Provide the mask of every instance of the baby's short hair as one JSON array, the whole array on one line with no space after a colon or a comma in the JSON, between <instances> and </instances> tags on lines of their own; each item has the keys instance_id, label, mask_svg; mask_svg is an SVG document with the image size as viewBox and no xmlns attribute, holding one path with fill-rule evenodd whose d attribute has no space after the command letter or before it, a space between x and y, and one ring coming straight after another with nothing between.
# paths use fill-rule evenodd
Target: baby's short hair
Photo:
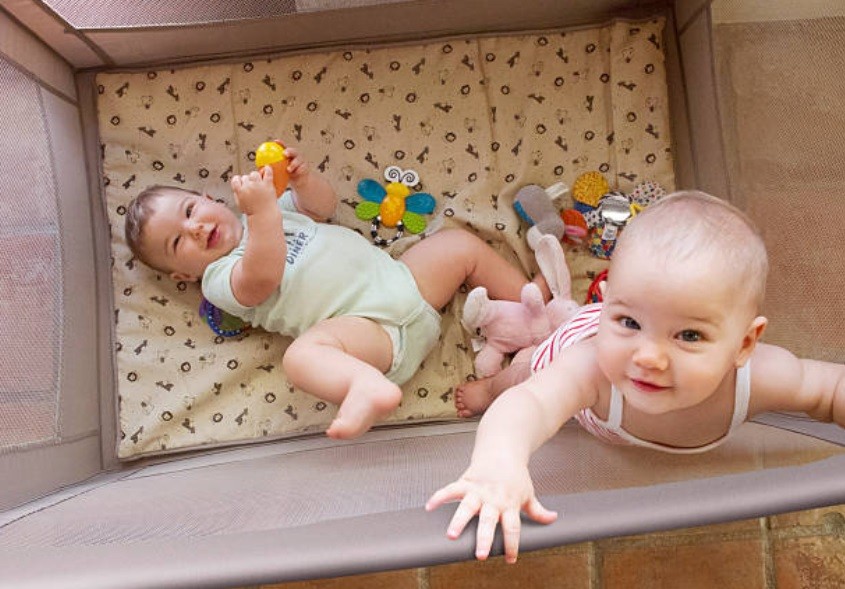
<instances>
[{"instance_id":1,"label":"baby's short hair","mask_svg":"<svg viewBox=\"0 0 845 589\"><path fill-rule=\"evenodd\" d=\"M125 217L124 228L125 241L136 259L149 266L154 267L143 252L143 232L146 224L152 214L154 201L161 197L166 197L186 193L199 195L199 192L175 186L161 185L154 185L148 187L139 193L128 205ZM160 268L153 269L160 270Z\"/></svg>"},{"instance_id":2,"label":"baby's short hair","mask_svg":"<svg viewBox=\"0 0 845 589\"><path fill-rule=\"evenodd\" d=\"M746 214L728 202L703 192L688 190L673 193L654 203L634 218L622 232L613 258L635 244L646 243L656 258L678 262L692 260L706 256L735 271L741 284L746 287L752 301L759 311L763 301L768 270L768 259L765 244L757 227Z\"/></svg>"}]
</instances>

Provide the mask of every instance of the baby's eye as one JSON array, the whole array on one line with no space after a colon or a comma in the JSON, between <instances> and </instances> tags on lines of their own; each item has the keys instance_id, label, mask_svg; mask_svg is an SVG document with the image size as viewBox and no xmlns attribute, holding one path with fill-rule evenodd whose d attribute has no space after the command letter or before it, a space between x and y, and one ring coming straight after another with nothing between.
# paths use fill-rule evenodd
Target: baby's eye
<instances>
[{"instance_id":1,"label":"baby's eye","mask_svg":"<svg viewBox=\"0 0 845 589\"><path fill-rule=\"evenodd\" d=\"M185 211L186 211L186 217L190 217L194 208L194 204L192 203L190 204L188 204Z\"/></svg>"},{"instance_id":2,"label":"baby's eye","mask_svg":"<svg viewBox=\"0 0 845 589\"><path fill-rule=\"evenodd\" d=\"M619 319L619 323L622 327L626 329L639 330L640 326L637 321L629 317L626 316Z\"/></svg>"},{"instance_id":3,"label":"baby's eye","mask_svg":"<svg viewBox=\"0 0 845 589\"><path fill-rule=\"evenodd\" d=\"M692 330L684 330L678 334L678 338L685 342L690 342L690 343L702 341L703 337L700 331Z\"/></svg>"}]
</instances>

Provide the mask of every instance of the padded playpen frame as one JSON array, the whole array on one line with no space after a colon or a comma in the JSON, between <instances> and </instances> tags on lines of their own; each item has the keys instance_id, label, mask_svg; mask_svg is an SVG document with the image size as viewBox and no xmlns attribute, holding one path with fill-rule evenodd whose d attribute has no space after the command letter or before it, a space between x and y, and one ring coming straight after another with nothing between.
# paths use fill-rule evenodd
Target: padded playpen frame
<instances>
[{"instance_id":1,"label":"padded playpen frame","mask_svg":"<svg viewBox=\"0 0 845 589\"><path fill-rule=\"evenodd\" d=\"M124 462L116 458L116 394L108 222L104 206L94 78L98 72L217 62L272 53L472 35L592 25L616 18L666 17L665 39L676 185L694 187L744 203L731 181L732 145L723 136L714 66L710 3L706 0L648 1L624 0L519 3L485 0L338 1L332 10L310 10L308 2L238 3L240 14L231 14L226 2L179 3L199 14L195 23L152 22L133 27L131 10L116 2L101 2L128 25L76 24L60 14L74 3L6 0L0 4L0 55L7 66L35 83L49 149L40 155L53 174L58 224L52 227L61 260L59 297L66 312L58 315L56 353L61 358L55 433L47 442L0 449L0 587L221 587L334 576L447 563L472 558L475 536L468 530L455 542L444 537L451 510L424 513L423 502L431 492L460 473L470 453L474 421L414 425L376 429L350 444L313 436ZM525 525L521 549L532 550L592 539L733 520L845 502L845 454L807 463L733 472L617 488L612 481L600 489L580 488L556 473L573 467L565 449L573 434L569 425L531 461L543 503L565 516L553 526ZM795 432L840 446L845 445L843 429L780 413L758 417L751 429ZM25 186L3 186L4 214L26 206ZM22 129L3 128L6 158ZM250 489L239 506L239 488ZM646 454L632 454L629 459L647 461ZM607 458L609 472L619 465ZM502 552L499 537L493 551Z\"/></svg>"}]
</instances>

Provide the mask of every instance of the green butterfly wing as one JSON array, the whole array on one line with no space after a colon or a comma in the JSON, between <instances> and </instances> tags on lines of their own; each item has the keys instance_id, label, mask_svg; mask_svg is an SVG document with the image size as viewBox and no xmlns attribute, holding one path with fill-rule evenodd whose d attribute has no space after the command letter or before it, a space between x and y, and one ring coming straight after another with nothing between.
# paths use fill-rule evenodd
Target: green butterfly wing
<instances>
[{"instance_id":1,"label":"green butterfly wing","mask_svg":"<svg viewBox=\"0 0 845 589\"><path fill-rule=\"evenodd\" d=\"M356 217L362 220L370 220L376 217L379 213L380 204L370 201L362 201L356 206L355 211Z\"/></svg>"},{"instance_id":2,"label":"green butterfly wing","mask_svg":"<svg viewBox=\"0 0 845 589\"><path fill-rule=\"evenodd\" d=\"M418 234L425 230L427 224L425 218L415 212L406 211L402 219L405 229L412 234Z\"/></svg>"}]
</instances>

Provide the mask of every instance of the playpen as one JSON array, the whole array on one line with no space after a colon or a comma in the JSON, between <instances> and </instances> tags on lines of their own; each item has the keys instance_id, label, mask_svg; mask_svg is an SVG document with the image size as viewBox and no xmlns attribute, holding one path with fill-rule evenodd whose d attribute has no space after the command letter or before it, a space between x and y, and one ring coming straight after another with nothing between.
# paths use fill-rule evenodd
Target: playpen
<instances>
[{"instance_id":1,"label":"playpen","mask_svg":"<svg viewBox=\"0 0 845 589\"><path fill-rule=\"evenodd\" d=\"M287 340L255 329L227 339L212 332L199 315L197 285L173 282L133 260L123 240L125 205L141 188L156 183L180 184L231 202L227 180L251 168L256 145L275 136L297 144L337 188L342 201L336 221L368 234L369 224L355 217L360 179L381 179L386 166L414 169L437 203L427 227L467 226L528 272L536 272L512 198L522 185L572 184L583 172L598 171L613 190L629 193L644 181L667 189L698 187L745 208L761 227L773 258L765 312L772 324L765 338L807 356L843 363L843 171L845 9L827 3L744 0L509 2L494 0L364 0L146 3L4 0L0 8L0 181L0 319L5 343L0 362L0 585L12 587L224 587L430 565L472 558L474 537L444 538L449 509L425 514L424 499L466 467L476 422L455 418L453 388L473 374L470 338L458 325L464 292L445 309L441 342L409 384L398 412L357 441L335 443L321 434L335 410L288 386L279 362ZM603 537L717 522L845 502L844 430L789 413L758 416L722 447L701 456L678 456L605 446L569 423L532 459L532 473L543 504L564 514L553 526L525 526L524 551ZM566 253L578 298L607 263L584 247L568 243ZM389 246L395 254L419 237L408 236Z\"/></svg>"}]
</instances>

